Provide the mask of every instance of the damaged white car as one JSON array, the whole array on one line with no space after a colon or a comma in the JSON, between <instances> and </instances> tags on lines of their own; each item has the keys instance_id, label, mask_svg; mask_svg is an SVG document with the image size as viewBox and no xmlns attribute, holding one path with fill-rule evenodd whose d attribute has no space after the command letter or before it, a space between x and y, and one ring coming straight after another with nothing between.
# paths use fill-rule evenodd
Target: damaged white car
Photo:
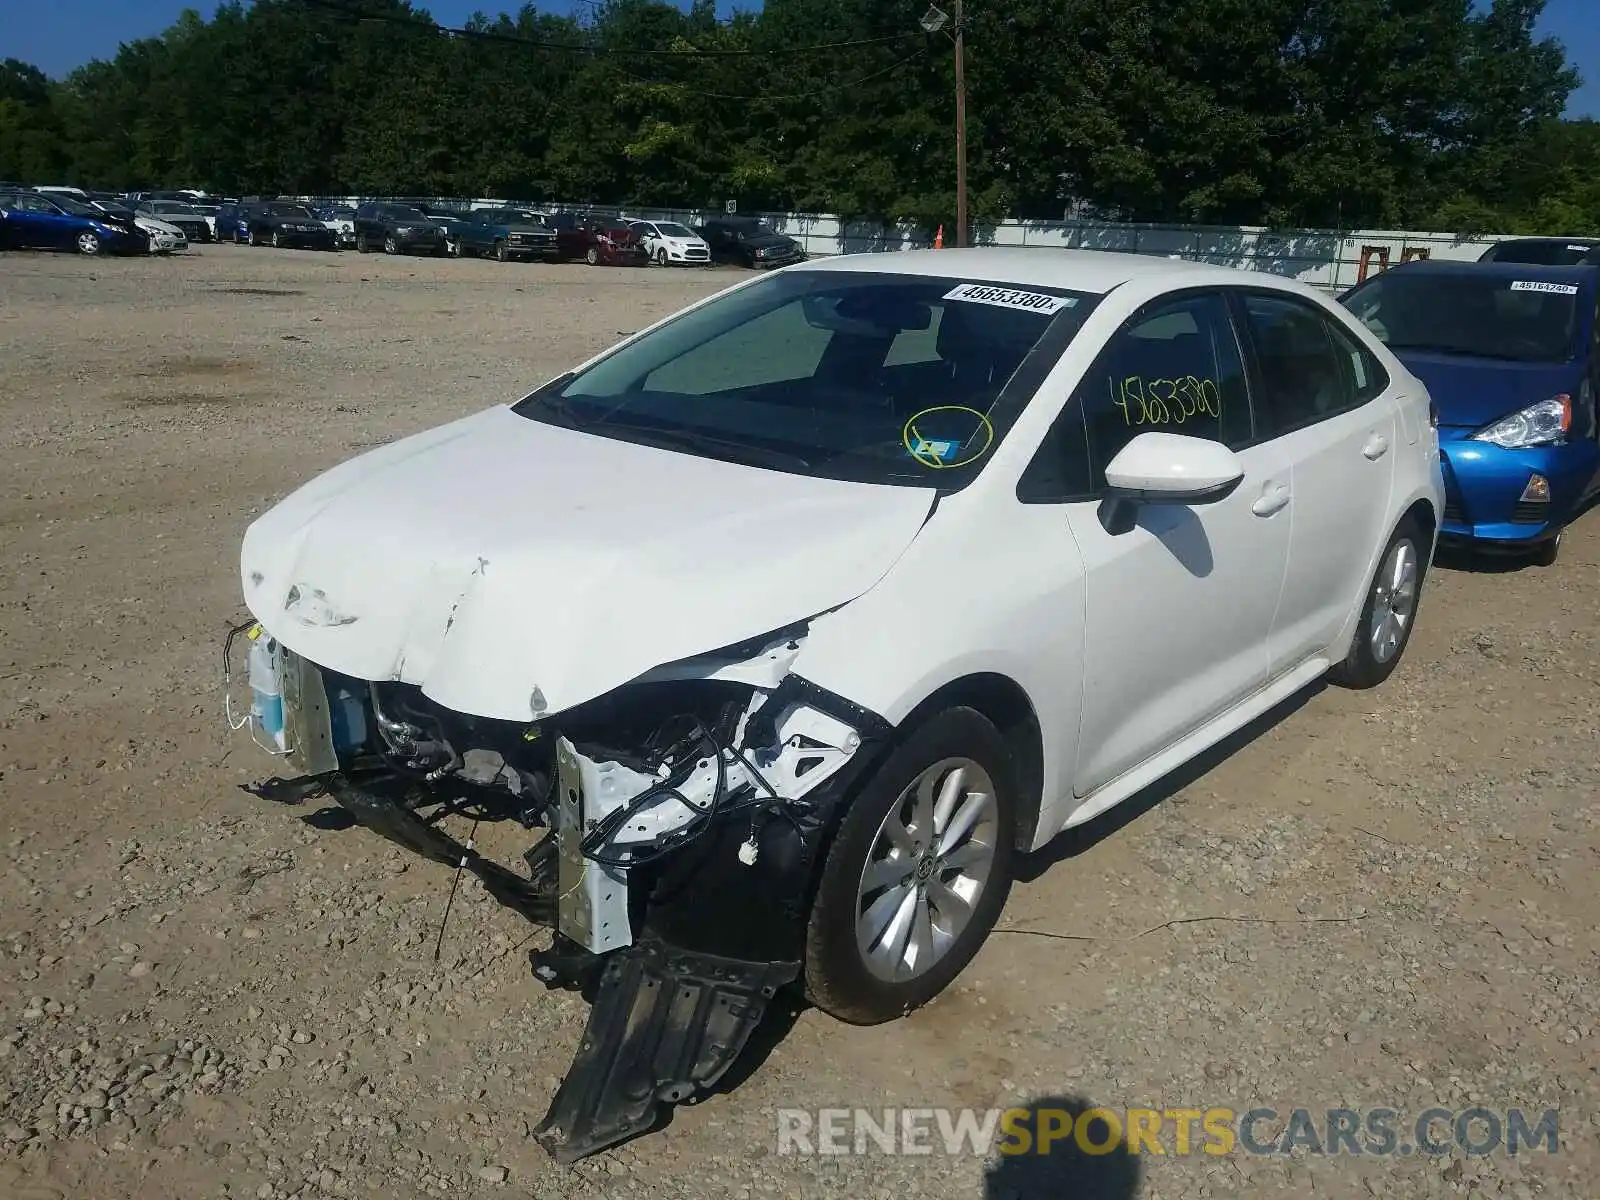
<instances>
[{"instance_id":1,"label":"damaged white car","mask_svg":"<svg viewBox=\"0 0 1600 1200\"><path fill-rule=\"evenodd\" d=\"M295 768L260 789L279 800L326 792L363 824L440 863L475 871L497 898L557 931L533 969L549 985L593 985L590 1029L537 1136L565 1160L633 1136L724 1073L782 988L850 1022L884 1022L934 997L971 959L1000 916L1019 856L1129 796L1331 669L1347 684L1371 687L1392 672L1410 636L1443 500L1427 389L1355 321L1305 286L1267 276L1109 253L962 250L854 256L792 267L731 288L661 322L520 400L369 452L305 484L248 528L241 556L254 736ZM525 863L495 864L443 830L447 814L520 822L529 832Z\"/></svg>"}]
</instances>

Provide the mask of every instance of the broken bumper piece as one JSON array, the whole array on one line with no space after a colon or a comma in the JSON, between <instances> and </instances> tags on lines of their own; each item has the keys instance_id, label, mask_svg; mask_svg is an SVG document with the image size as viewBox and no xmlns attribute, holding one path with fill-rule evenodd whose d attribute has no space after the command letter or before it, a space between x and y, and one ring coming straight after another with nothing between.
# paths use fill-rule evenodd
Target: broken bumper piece
<instances>
[{"instance_id":1,"label":"broken bumper piece","mask_svg":"<svg viewBox=\"0 0 1600 1200\"><path fill-rule=\"evenodd\" d=\"M427 859L473 872L495 899L539 925L556 925L556 856L553 838L543 838L526 855L532 878L524 878L457 841L405 804L404 791L388 779L359 784L339 774L327 780L327 790L334 800L364 827Z\"/></svg>"},{"instance_id":2,"label":"broken bumper piece","mask_svg":"<svg viewBox=\"0 0 1600 1200\"><path fill-rule=\"evenodd\" d=\"M686 951L649 937L607 958L580 1048L535 1137L558 1162L569 1163L650 1129L671 1108L715 1086L742 1053L779 989L799 976L799 962L755 962Z\"/></svg>"}]
</instances>

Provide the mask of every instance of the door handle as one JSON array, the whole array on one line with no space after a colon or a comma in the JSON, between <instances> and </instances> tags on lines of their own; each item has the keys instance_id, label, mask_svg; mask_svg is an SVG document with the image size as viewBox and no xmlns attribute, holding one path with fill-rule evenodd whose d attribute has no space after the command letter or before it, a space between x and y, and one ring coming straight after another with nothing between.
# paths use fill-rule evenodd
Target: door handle
<instances>
[{"instance_id":1,"label":"door handle","mask_svg":"<svg viewBox=\"0 0 1600 1200\"><path fill-rule=\"evenodd\" d=\"M1252 505L1253 514L1263 517L1269 517L1282 509L1289 503L1291 495L1290 488L1285 484L1278 484L1264 491Z\"/></svg>"},{"instance_id":2,"label":"door handle","mask_svg":"<svg viewBox=\"0 0 1600 1200\"><path fill-rule=\"evenodd\" d=\"M1381 434L1373 433L1362 448L1363 457L1374 461L1382 457L1387 451L1389 447L1388 439Z\"/></svg>"}]
</instances>

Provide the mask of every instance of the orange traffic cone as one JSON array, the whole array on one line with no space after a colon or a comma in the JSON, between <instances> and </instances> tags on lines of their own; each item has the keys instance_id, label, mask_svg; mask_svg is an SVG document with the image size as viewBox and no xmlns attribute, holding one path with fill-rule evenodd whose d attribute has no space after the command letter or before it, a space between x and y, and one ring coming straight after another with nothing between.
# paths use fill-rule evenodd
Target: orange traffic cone
<instances>
[{"instance_id":1,"label":"orange traffic cone","mask_svg":"<svg viewBox=\"0 0 1600 1200\"><path fill-rule=\"evenodd\" d=\"M942 249L944 240L942 223L937 229L933 244L933 249Z\"/></svg>"}]
</instances>

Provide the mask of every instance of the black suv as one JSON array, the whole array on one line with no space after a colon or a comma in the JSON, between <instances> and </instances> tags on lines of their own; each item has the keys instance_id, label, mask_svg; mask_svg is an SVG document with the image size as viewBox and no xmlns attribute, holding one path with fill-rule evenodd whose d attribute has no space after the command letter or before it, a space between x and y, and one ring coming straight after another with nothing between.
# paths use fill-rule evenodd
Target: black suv
<instances>
[{"instance_id":1,"label":"black suv","mask_svg":"<svg viewBox=\"0 0 1600 1200\"><path fill-rule=\"evenodd\" d=\"M336 236L307 206L297 202L277 200L249 205L242 218L249 245L268 244L276 248L303 247L322 250L337 249Z\"/></svg>"},{"instance_id":2,"label":"black suv","mask_svg":"<svg viewBox=\"0 0 1600 1200\"><path fill-rule=\"evenodd\" d=\"M779 233L758 219L746 216L714 217L694 230L708 244L713 262L731 262L754 268L772 268L806 260L807 256L799 242Z\"/></svg>"},{"instance_id":3,"label":"black suv","mask_svg":"<svg viewBox=\"0 0 1600 1200\"><path fill-rule=\"evenodd\" d=\"M354 220L354 234L356 249L363 253L381 248L386 253L420 252L438 255L446 251L446 239L438 216L431 216L415 205L396 202L369 202L358 206Z\"/></svg>"}]
</instances>

